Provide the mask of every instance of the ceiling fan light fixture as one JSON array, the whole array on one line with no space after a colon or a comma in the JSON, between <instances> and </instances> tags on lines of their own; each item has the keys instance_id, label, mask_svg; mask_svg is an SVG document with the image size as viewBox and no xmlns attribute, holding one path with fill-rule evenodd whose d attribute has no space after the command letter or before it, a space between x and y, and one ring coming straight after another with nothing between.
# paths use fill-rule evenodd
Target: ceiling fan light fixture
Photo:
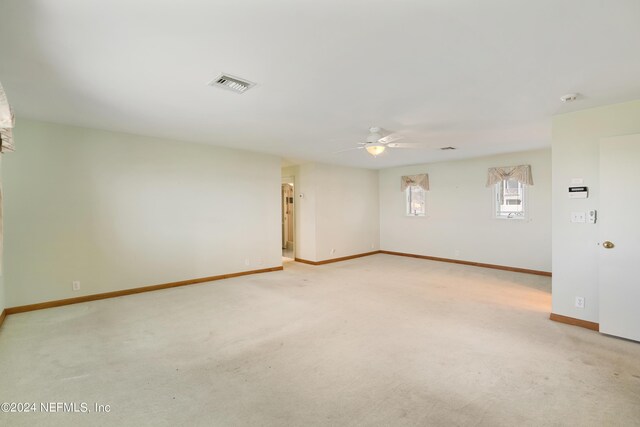
<instances>
[{"instance_id":1,"label":"ceiling fan light fixture","mask_svg":"<svg viewBox=\"0 0 640 427\"><path fill-rule=\"evenodd\" d=\"M385 146L381 144L370 144L372 145L367 145L366 148L367 152L375 157L376 156L377 156L385 151Z\"/></svg>"}]
</instances>

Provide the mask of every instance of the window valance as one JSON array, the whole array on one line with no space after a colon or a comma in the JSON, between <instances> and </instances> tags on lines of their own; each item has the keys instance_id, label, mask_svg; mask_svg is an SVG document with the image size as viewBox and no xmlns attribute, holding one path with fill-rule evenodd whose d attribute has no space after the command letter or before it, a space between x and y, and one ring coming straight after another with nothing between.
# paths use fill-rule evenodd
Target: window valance
<instances>
[{"instance_id":1,"label":"window valance","mask_svg":"<svg viewBox=\"0 0 640 427\"><path fill-rule=\"evenodd\" d=\"M531 165L519 165L517 166L488 168L487 187L494 185L504 180L515 180L526 185L533 185L531 169Z\"/></svg>"},{"instance_id":2,"label":"window valance","mask_svg":"<svg viewBox=\"0 0 640 427\"><path fill-rule=\"evenodd\" d=\"M1 84L0 85L0 152L14 151L13 136L12 129L15 124L15 118L12 110L9 104Z\"/></svg>"},{"instance_id":3,"label":"window valance","mask_svg":"<svg viewBox=\"0 0 640 427\"><path fill-rule=\"evenodd\" d=\"M429 183L428 174L417 174L419 175L401 176L401 191L405 191L409 186L417 186L421 188L426 191L430 190L429 189Z\"/></svg>"},{"instance_id":4,"label":"window valance","mask_svg":"<svg viewBox=\"0 0 640 427\"><path fill-rule=\"evenodd\" d=\"M13 141L12 128L0 128L0 152L4 153L5 152L11 152L15 149Z\"/></svg>"}]
</instances>

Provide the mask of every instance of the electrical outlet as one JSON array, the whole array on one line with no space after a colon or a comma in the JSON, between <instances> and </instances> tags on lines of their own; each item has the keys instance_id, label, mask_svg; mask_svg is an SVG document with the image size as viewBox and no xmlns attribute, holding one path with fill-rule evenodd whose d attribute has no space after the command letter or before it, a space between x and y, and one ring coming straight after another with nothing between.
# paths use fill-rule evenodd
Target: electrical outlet
<instances>
[{"instance_id":1,"label":"electrical outlet","mask_svg":"<svg viewBox=\"0 0 640 427\"><path fill-rule=\"evenodd\" d=\"M250 261L247 257L244 262L245 266L249 266L250 265Z\"/></svg>"},{"instance_id":2,"label":"electrical outlet","mask_svg":"<svg viewBox=\"0 0 640 427\"><path fill-rule=\"evenodd\" d=\"M575 297L575 307L577 308L584 309L585 307L585 298L583 297Z\"/></svg>"},{"instance_id":3,"label":"electrical outlet","mask_svg":"<svg viewBox=\"0 0 640 427\"><path fill-rule=\"evenodd\" d=\"M73 291L77 291L80 290L81 286L80 281L73 281L72 284L72 289Z\"/></svg>"},{"instance_id":4,"label":"electrical outlet","mask_svg":"<svg viewBox=\"0 0 640 427\"><path fill-rule=\"evenodd\" d=\"M330 252L331 255L335 254L336 251L337 250L332 248Z\"/></svg>"},{"instance_id":5,"label":"electrical outlet","mask_svg":"<svg viewBox=\"0 0 640 427\"><path fill-rule=\"evenodd\" d=\"M459 257L461 252L459 251L461 250L456 249L454 252L454 256L457 257Z\"/></svg>"}]
</instances>

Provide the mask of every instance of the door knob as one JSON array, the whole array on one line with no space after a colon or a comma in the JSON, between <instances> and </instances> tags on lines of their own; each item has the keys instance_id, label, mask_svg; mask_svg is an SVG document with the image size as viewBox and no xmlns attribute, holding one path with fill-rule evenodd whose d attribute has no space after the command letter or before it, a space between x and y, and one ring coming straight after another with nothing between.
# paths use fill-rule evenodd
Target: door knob
<instances>
[{"instance_id":1,"label":"door knob","mask_svg":"<svg viewBox=\"0 0 640 427\"><path fill-rule=\"evenodd\" d=\"M611 242L610 241L606 241L602 244L605 249L609 249L614 248L615 245Z\"/></svg>"}]
</instances>

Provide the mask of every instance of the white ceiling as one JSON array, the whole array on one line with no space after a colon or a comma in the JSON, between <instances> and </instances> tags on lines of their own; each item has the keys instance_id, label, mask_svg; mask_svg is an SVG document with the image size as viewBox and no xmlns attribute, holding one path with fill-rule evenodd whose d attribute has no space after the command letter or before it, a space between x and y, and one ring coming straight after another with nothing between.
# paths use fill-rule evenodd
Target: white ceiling
<instances>
[{"instance_id":1,"label":"white ceiling","mask_svg":"<svg viewBox=\"0 0 640 427\"><path fill-rule=\"evenodd\" d=\"M0 79L19 117L267 152L298 161L310 160L370 168L378 168L550 146L550 120L554 114L640 98L640 0L420 0L416 1L190 0L39 0L0 0ZM424 149L389 150L375 159L362 150L331 154L364 140L371 125L405 133L408 141L421 142L435 148L452 145L459 148L453 152ZM242 95L206 86L207 82L224 71L259 84ZM558 97L575 91L584 95L580 100L563 106Z\"/></svg>"}]
</instances>

